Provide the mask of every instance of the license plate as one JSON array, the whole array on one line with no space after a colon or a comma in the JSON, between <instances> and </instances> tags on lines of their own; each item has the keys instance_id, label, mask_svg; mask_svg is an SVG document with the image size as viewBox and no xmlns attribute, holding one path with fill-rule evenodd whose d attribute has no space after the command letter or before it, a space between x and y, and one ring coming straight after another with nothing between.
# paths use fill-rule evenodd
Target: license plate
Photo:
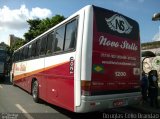
<instances>
[{"instance_id":1,"label":"license plate","mask_svg":"<svg viewBox=\"0 0 160 119\"><path fill-rule=\"evenodd\" d=\"M119 100L115 100L114 99L113 104L114 107L118 107L125 106L126 105L126 101L123 99L117 99Z\"/></svg>"}]
</instances>

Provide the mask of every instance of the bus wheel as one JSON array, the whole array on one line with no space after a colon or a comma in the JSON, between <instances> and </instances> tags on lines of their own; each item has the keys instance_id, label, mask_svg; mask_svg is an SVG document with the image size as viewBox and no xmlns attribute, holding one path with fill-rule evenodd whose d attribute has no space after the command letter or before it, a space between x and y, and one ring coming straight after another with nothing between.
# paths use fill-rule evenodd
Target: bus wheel
<instances>
[{"instance_id":1,"label":"bus wheel","mask_svg":"<svg viewBox=\"0 0 160 119\"><path fill-rule=\"evenodd\" d=\"M39 101L39 95L38 82L36 81L35 80L32 84L32 93L33 99L37 104Z\"/></svg>"}]
</instances>

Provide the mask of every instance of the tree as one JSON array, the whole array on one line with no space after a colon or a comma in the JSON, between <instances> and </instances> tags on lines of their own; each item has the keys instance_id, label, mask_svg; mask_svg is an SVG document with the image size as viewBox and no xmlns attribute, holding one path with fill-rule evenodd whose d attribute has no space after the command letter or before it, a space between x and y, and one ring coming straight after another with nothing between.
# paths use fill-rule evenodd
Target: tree
<instances>
[{"instance_id":1,"label":"tree","mask_svg":"<svg viewBox=\"0 0 160 119\"><path fill-rule=\"evenodd\" d=\"M29 31L24 34L24 36L27 42L28 42L37 36L36 34L38 34L36 32L38 28L38 26L41 22L41 20L39 19L35 19L33 20L29 20L27 21L30 27L29 26Z\"/></svg>"},{"instance_id":2,"label":"tree","mask_svg":"<svg viewBox=\"0 0 160 119\"><path fill-rule=\"evenodd\" d=\"M0 49L7 50L8 50L9 46L3 42L1 42L0 45Z\"/></svg>"},{"instance_id":3,"label":"tree","mask_svg":"<svg viewBox=\"0 0 160 119\"><path fill-rule=\"evenodd\" d=\"M18 39L17 38L15 42L11 47L10 45L10 49L9 49L11 53L12 53L19 48L25 44L27 42L23 39L19 38Z\"/></svg>"},{"instance_id":4,"label":"tree","mask_svg":"<svg viewBox=\"0 0 160 119\"><path fill-rule=\"evenodd\" d=\"M39 19L29 20L27 21L30 27L29 26L29 31L24 34L25 39L28 43L30 41L36 37L49 29L57 24L61 22L65 19L65 17L60 15L55 15L54 17L50 18L48 18L40 20Z\"/></svg>"}]
</instances>

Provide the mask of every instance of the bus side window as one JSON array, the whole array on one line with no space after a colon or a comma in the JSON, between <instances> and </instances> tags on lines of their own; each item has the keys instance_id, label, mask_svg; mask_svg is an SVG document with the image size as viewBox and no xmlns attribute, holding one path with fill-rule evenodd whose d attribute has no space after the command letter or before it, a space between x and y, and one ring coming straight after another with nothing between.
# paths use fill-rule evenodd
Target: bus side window
<instances>
[{"instance_id":1,"label":"bus side window","mask_svg":"<svg viewBox=\"0 0 160 119\"><path fill-rule=\"evenodd\" d=\"M17 52L15 52L14 57L14 62L18 61L17 60Z\"/></svg>"},{"instance_id":2,"label":"bus side window","mask_svg":"<svg viewBox=\"0 0 160 119\"><path fill-rule=\"evenodd\" d=\"M22 50L24 49L20 49L19 52L19 60L22 60Z\"/></svg>"},{"instance_id":3,"label":"bus side window","mask_svg":"<svg viewBox=\"0 0 160 119\"><path fill-rule=\"evenodd\" d=\"M17 51L16 57L16 61L19 61L20 55L20 51Z\"/></svg>"},{"instance_id":4,"label":"bus side window","mask_svg":"<svg viewBox=\"0 0 160 119\"><path fill-rule=\"evenodd\" d=\"M53 47L52 46L54 36L54 32L53 32L48 35L47 46L47 50L46 54L51 54L52 52Z\"/></svg>"},{"instance_id":5,"label":"bus side window","mask_svg":"<svg viewBox=\"0 0 160 119\"><path fill-rule=\"evenodd\" d=\"M24 49L25 48L21 49L21 58L19 59L24 60Z\"/></svg>"},{"instance_id":6,"label":"bus side window","mask_svg":"<svg viewBox=\"0 0 160 119\"><path fill-rule=\"evenodd\" d=\"M76 44L76 40L77 36L76 37L77 33L77 20L73 20L75 21L71 21L71 22L67 24L66 29L65 44L64 49L65 51L70 50L76 49L75 48Z\"/></svg>"},{"instance_id":7,"label":"bus side window","mask_svg":"<svg viewBox=\"0 0 160 119\"><path fill-rule=\"evenodd\" d=\"M36 47L35 56L39 56L41 44L41 39L37 39L39 40L36 40Z\"/></svg>"},{"instance_id":8,"label":"bus side window","mask_svg":"<svg viewBox=\"0 0 160 119\"><path fill-rule=\"evenodd\" d=\"M46 36L42 38L41 41L41 42L40 55L44 55L46 52L46 48L47 36Z\"/></svg>"},{"instance_id":9,"label":"bus side window","mask_svg":"<svg viewBox=\"0 0 160 119\"><path fill-rule=\"evenodd\" d=\"M27 59L28 58L27 53L28 55L28 45L24 47L24 59Z\"/></svg>"},{"instance_id":10,"label":"bus side window","mask_svg":"<svg viewBox=\"0 0 160 119\"><path fill-rule=\"evenodd\" d=\"M18 57L17 53L17 51L14 55L14 62L18 61L17 60L17 55Z\"/></svg>"},{"instance_id":11,"label":"bus side window","mask_svg":"<svg viewBox=\"0 0 160 119\"><path fill-rule=\"evenodd\" d=\"M36 56L36 42L33 42L32 45L32 49L31 56L34 57Z\"/></svg>"},{"instance_id":12,"label":"bus side window","mask_svg":"<svg viewBox=\"0 0 160 119\"><path fill-rule=\"evenodd\" d=\"M15 53L13 53L12 58L12 62L15 62Z\"/></svg>"},{"instance_id":13,"label":"bus side window","mask_svg":"<svg viewBox=\"0 0 160 119\"><path fill-rule=\"evenodd\" d=\"M55 31L55 37L53 42L54 46L53 45L54 51L55 52L62 51L63 49L64 38L65 30L65 25L61 27Z\"/></svg>"},{"instance_id":14,"label":"bus side window","mask_svg":"<svg viewBox=\"0 0 160 119\"><path fill-rule=\"evenodd\" d=\"M29 47L28 52L28 58L32 57L31 56L32 48L32 44L29 44L28 49Z\"/></svg>"}]
</instances>

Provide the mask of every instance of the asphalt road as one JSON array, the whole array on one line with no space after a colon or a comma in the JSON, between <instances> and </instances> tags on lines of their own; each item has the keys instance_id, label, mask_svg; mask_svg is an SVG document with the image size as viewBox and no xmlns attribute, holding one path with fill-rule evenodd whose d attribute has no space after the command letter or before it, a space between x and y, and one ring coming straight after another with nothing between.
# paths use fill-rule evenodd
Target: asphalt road
<instances>
[{"instance_id":1,"label":"asphalt road","mask_svg":"<svg viewBox=\"0 0 160 119\"><path fill-rule=\"evenodd\" d=\"M108 118L109 114L113 114L121 113L125 114L128 113L128 114L140 112L136 109L136 110L130 107L120 108L115 109L111 109L100 112L96 112L84 114L79 114L73 113L64 109L60 108L56 106L51 105L45 102L37 103L34 102L31 95L25 91L16 86L12 86L10 82L9 83L9 78L6 78L5 82L0 82L0 119L68 119L72 118L79 119L85 119L90 118L88 119L97 118L97 119L104 118Z\"/></svg>"}]
</instances>

